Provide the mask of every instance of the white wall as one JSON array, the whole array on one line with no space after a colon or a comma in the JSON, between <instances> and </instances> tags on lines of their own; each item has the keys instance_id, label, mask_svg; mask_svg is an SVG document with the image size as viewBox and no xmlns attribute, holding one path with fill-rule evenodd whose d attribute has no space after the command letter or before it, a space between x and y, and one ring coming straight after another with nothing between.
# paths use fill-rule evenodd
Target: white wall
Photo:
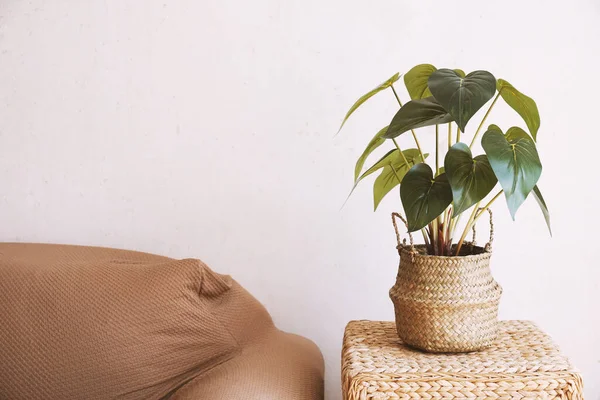
<instances>
[{"instance_id":1,"label":"white wall","mask_svg":"<svg viewBox=\"0 0 600 400\"><path fill-rule=\"evenodd\" d=\"M358 96L394 73L423 62L468 70L487 69L536 99L543 119L538 143L545 169L540 183L552 213L555 235L550 239L535 201L529 200L512 223L502 201L495 206L497 230L492 270L504 289L501 313L502 318L533 319L551 333L584 374L587 398L600 399L600 280L598 218L598 96L600 84L595 70L600 63L600 6L598 1L435 1L259 0L180 0L0 1L0 240L78 243L130 248L180 257L200 257L218 271L232 274L268 307L280 327L311 337L327 357L327 399L340 399L339 377L341 337L348 319L394 319L387 291L394 281L398 260L388 213L401 207L396 194L386 199L377 213L372 212L370 181L339 211L351 185L354 162L372 135L389 121L396 108L391 93L383 93L357 113L337 139L333 137L345 111ZM505 127L521 121L506 106L498 106L489 119ZM411 146L408 135L400 143Z\"/></svg>"}]
</instances>

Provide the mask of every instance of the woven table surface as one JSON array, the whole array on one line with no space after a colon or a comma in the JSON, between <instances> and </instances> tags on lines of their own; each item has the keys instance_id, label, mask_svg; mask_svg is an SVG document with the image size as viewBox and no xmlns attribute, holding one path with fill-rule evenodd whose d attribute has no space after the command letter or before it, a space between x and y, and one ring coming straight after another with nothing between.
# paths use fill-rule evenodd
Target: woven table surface
<instances>
[{"instance_id":1,"label":"woven table surface","mask_svg":"<svg viewBox=\"0 0 600 400\"><path fill-rule=\"evenodd\" d=\"M548 336L530 321L504 321L500 323L498 339L493 346L481 352L444 354L425 353L405 346L398 337L394 322L366 321L352 321L346 326L342 354L342 379L344 399L351 400L384 399L583 399L582 382L579 374Z\"/></svg>"}]
</instances>

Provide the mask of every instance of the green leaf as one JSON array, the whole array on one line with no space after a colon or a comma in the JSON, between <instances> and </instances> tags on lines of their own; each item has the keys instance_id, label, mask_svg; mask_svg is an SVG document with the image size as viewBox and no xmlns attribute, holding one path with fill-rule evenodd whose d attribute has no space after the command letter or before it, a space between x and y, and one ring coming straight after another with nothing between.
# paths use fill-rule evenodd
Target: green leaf
<instances>
[{"instance_id":1,"label":"green leaf","mask_svg":"<svg viewBox=\"0 0 600 400\"><path fill-rule=\"evenodd\" d=\"M408 223L408 231L413 232L424 227L443 212L452 201L452 191L447 179L446 174L442 174L434 178L432 169L426 163L419 163L412 167L405 175L400 190L400 195Z\"/></svg>"},{"instance_id":2,"label":"green leaf","mask_svg":"<svg viewBox=\"0 0 600 400\"><path fill-rule=\"evenodd\" d=\"M347 120L358 108L370 98L376 94L390 87L394 82L398 81L400 76L398 72L391 77L387 80L369 92L359 98L352 106L345 116L337 133L339 133Z\"/></svg>"},{"instance_id":3,"label":"green leaf","mask_svg":"<svg viewBox=\"0 0 600 400\"><path fill-rule=\"evenodd\" d=\"M427 84L429 77L437 68L430 64L419 64L413 68L404 75L404 82L411 99L413 100L420 99L432 96Z\"/></svg>"},{"instance_id":4,"label":"green leaf","mask_svg":"<svg viewBox=\"0 0 600 400\"><path fill-rule=\"evenodd\" d=\"M519 127L511 127L504 136L497 127L488 130L482 137L482 145L488 157L491 166L504 191L508 206L513 220L518 209L535 186L541 174L542 168L535 144L529 135Z\"/></svg>"},{"instance_id":5,"label":"green leaf","mask_svg":"<svg viewBox=\"0 0 600 400\"><path fill-rule=\"evenodd\" d=\"M488 131L493 131L498 132L503 135L504 135L503 131L497 125L493 124L489 125L487 132Z\"/></svg>"},{"instance_id":6,"label":"green leaf","mask_svg":"<svg viewBox=\"0 0 600 400\"><path fill-rule=\"evenodd\" d=\"M428 80L432 73L438 69L430 64L419 64L413 68L404 75L404 79L405 85L410 96L411 100L420 99L432 96L432 94L428 87ZM453 69L460 77L464 78L465 74L463 70L459 69Z\"/></svg>"},{"instance_id":7,"label":"green leaf","mask_svg":"<svg viewBox=\"0 0 600 400\"><path fill-rule=\"evenodd\" d=\"M487 196L497 183L497 179L491 167L487 155L480 155L473 158L469 147L463 143L457 143L450 148L446 155L444 164L449 183L452 189L454 208L454 215L458 215L480 201Z\"/></svg>"},{"instance_id":8,"label":"green leaf","mask_svg":"<svg viewBox=\"0 0 600 400\"><path fill-rule=\"evenodd\" d=\"M399 154L397 149L392 149L383 156L373 165L368 169L355 181L355 185L361 180L380 169L391 163Z\"/></svg>"},{"instance_id":9,"label":"green leaf","mask_svg":"<svg viewBox=\"0 0 600 400\"><path fill-rule=\"evenodd\" d=\"M377 208L381 201L392 189L400 184L397 179L391 166L385 166L380 175L376 179L373 186L374 210L375 212ZM403 175L398 174L401 179L404 176L408 170L408 168L406 168Z\"/></svg>"},{"instance_id":10,"label":"green leaf","mask_svg":"<svg viewBox=\"0 0 600 400\"><path fill-rule=\"evenodd\" d=\"M388 127L387 125L377 133L371 140L357 161L355 167L355 174L354 179L357 180L360 174L368 156L376 149L387 140L382 135L387 131Z\"/></svg>"},{"instance_id":11,"label":"green leaf","mask_svg":"<svg viewBox=\"0 0 600 400\"><path fill-rule=\"evenodd\" d=\"M382 157L372 166L359 177L355 179L354 184L346 200L347 201L350 197L358 185L361 180L373 173L383 168L391 163L395 158L398 153L398 149L394 149L389 151Z\"/></svg>"},{"instance_id":12,"label":"green leaf","mask_svg":"<svg viewBox=\"0 0 600 400\"><path fill-rule=\"evenodd\" d=\"M383 168L381 174L376 179L373 186L374 206L374 210L376 210L381 201L392 189L400 184L404 176L413 165L424 161L421 157L419 151L416 149L409 149L402 151L409 165L405 163L403 158L396 152L396 158ZM427 158L428 154L424 154L425 158Z\"/></svg>"},{"instance_id":13,"label":"green leaf","mask_svg":"<svg viewBox=\"0 0 600 400\"><path fill-rule=\"evenodd\" d=\"M533 195L541 209L551 236L552 236L552 232L550 218L549 211L546 204L544 199L537 185L534 187L532 191Z\"/></svg>"},{"instance_id":14,"label":"green leaf","mask_svg":"<svg viewBox=\"0 0 600 400\"><path fill-rule=\"evenodd\" d=\"M492 98L496 90L496 81L493 75L486 71L475 71L470 73L463 78L455 71L448 69L440 69L431 74L428 83L429 88L435 98L450 114L457 123L461 130L464 132L467 124L471 118L486 102Z\"/></svg>"},{"instance_id":15,"label":"green leaf","mask_svg":"<svg viewBox=\"0 0 600 400\"><path fill-rule=\"evenodd\" d=\"M356 187L359 182L366 177L392 163L395 167L399 162L403 162L403 159L398 150L399 149L392 149L383 156L373 165L368 169L357 179L355 181L354 187ZM408 149L403 151L404 154L408 161L414 158L414 156L419 154L417 149Z\"/></svg>"},{"instance_id":16,"label":"green leaf","mask_svg":"<svg viewBox=\"0 0 600 400\"><path fill-rule=\"evenodd\" d=\"M400 168L401 164L404 163L404 160L397 149L393 149L388 152L358 178L357 183L361 180L380 169L391 164L396 168ZM417 149L407 149L402 152L408 161L415 160L415 157L419 156L419 160L420 159L420 155ZM428 153L423 156L427 157ZM420 162L422 161L415 161Z\"/></svg>"},{"instance_id":17,"label":"green leaf","mask_svg":"<svg viewBox=\"0 0 600 400\"><path fill-rule=\"evenodd\" d=\"M498 79L497 84L497 89L505 102L523 118L534 140L536 140L538 130L540 126L540 118L537 106L534 100L519 91L508 82L502 79Z\"/></svg>"},{"instance_id":18,"label":"green leaf","mask_svg":"<svg viewBox=\"0 0 600 400\"><path fill-rule=\"evenodd\" d=\"M427 126L446 123L452 121L452 117L448 113L432 96L424 99L412 100L408 102L396 113L391 122L387 131L384 135L385 138L394 138L409 130Z\"/></svg>"}]
</instances>

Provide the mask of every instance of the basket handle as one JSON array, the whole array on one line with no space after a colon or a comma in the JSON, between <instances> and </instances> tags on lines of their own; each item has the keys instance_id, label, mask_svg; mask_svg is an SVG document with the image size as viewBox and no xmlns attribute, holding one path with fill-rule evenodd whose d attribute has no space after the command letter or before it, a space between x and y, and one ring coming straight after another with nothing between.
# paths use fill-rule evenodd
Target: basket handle
<instances>
[{"instance_id":1,"label":"basket handle","mask_svg":"<svg viewBox=\"0 0 600 400\"><path fill-rule=\"evenodd\" d=\"M398 252L400 253L401 249L406 246L406 239L401 240L400 233L398 227L396 218L400 219L408 229L408 225L406 220L403 216L396 212L393 212L391 215L394 228L398 244L397 247ZM414 245L413 237L411 233L407 232L409 239L411 252L414 253L416 252Z\"/></svg>"},{"instance_id":2,"label":"basket handle","mask_svg":"<svg viewBox=\"0 0 600 400\"><path fill-rule=\"evenodd\" d=\"M493 214L490 208L487 209L487 210L489 214L489 218L490 232L489 241L485 244L484 248L486 252L491 252L492 248L492 244L494 239L494 233ZM476 226L474 223L472 228L473 232L473 238L471 244L473 246L475 246L476 238ZM483 208L479 208L479 211L483 210Z\"/></svg>"}]
</instances>

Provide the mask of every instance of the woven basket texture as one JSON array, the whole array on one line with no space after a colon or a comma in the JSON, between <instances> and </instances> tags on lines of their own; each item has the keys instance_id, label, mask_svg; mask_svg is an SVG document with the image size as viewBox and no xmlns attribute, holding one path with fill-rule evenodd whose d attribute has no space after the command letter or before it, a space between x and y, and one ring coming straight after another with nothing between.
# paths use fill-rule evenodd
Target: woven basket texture
<instances>
[{"instance_id":1,"label":"woven basket texture","mask_svg":"<svg viewBox=\"0 0 600 400\"><path fill-rule=\"evenodd\" d=\"M481 247L469 246L472 255L448 257L423 255L424 246L399 246L400 264L395 285L390 289L390 298L394 304L397 332L403 342L423 350L434 352L464 352L480 350L491 345L497 336L497 321L498 307L502 289L493 279L489 266L491 252Z\"/></svg>"},{"instance_id":2,"label":"woven basket texture","mask_svg":"<svg viewBox=\"0 0 600 400\"><path fill-rule=\"evenodd\" d=\"M498 338L493 345L484 351L467 353L444 354L426 353L407 346L399 340L393 322L353 321L346 326L342 352L342 380L344 400L393 399L559 399L583 400L583 385L580 375L547 335L529 321L501 321L498 327Z\"/></svg>"}]
</instances>

